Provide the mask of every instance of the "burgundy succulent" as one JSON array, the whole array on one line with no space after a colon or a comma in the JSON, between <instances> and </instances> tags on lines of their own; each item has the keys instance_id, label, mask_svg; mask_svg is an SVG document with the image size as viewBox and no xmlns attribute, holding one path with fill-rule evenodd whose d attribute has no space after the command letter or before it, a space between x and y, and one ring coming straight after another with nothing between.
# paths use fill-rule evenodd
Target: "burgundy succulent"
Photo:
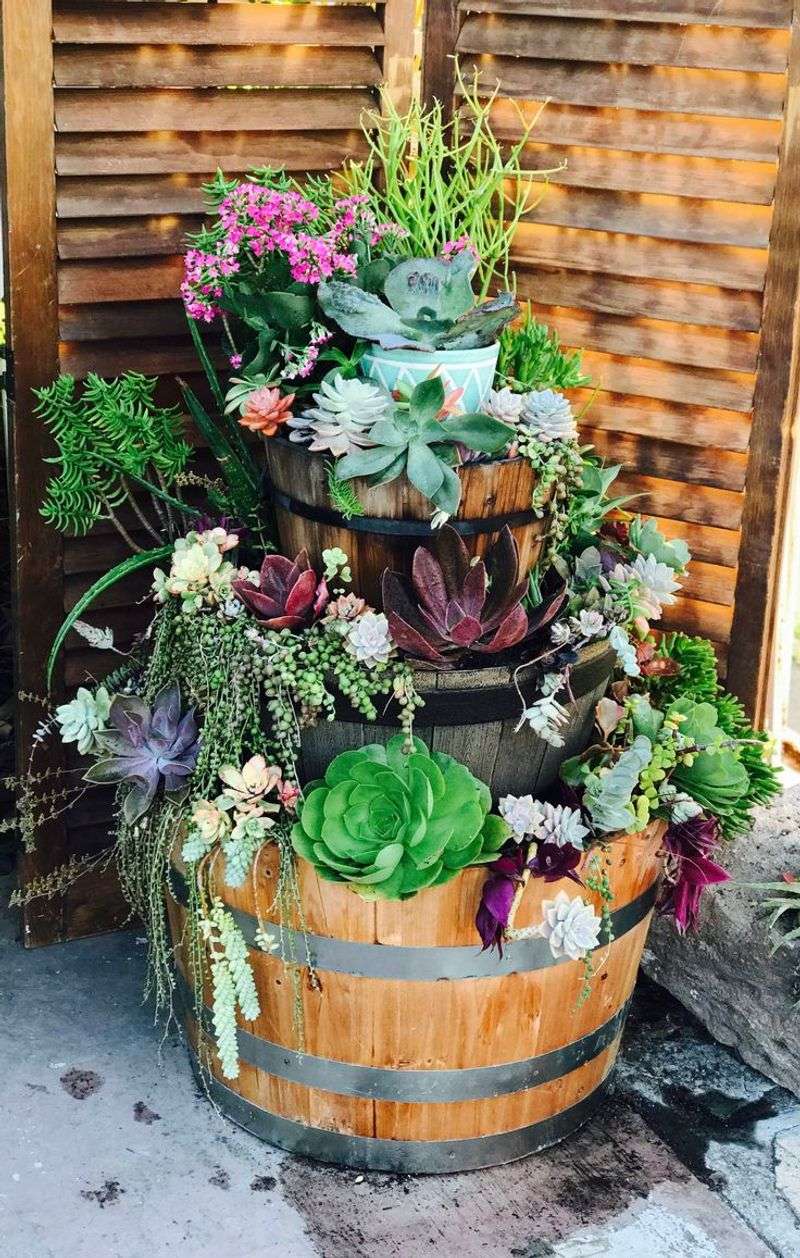
<instances>
[{"instance_id":1,"label":"burgundy succulent","mask_svg":"<svg viewBox=\"0 0 800 1258\"><path fill-rule=\"evenodd\" d=\"M261 567L258 588L243 578L233 581L232 588L241 602L252 611L260 623L272 629L299 628L308 625L322 613L330 599L326 582L319 579L310 565L307 552L304 548L292 561L281 555L266 555Z\"/></svg>"},{"instance_id":2,"label":"burgundy succulent","mask_svg":"<svg viewBox=\"0 0 800 1258\"><path fill-rule=\"evenodd\" d=\"M658 908L663 913L673 915L678 930L681 934L696 927L702 895L708 886L728 881L731 875L712 858L711 853L720 845L719 826L716 818L699 815L681 823L670 822L664 837L664 847L667 853L666 873Z\"/></svg>"},{"instance_id":3,"label":"burgundy succulent","mask_svg":"<svg viewBox=\"0 0 800 1258\"><path fill-rule=\"evenodd\" d=\"M542 878L546 883L568 878L582 886L581 880L575 870L585 853L569 844L560 846L550 843L526 844L512 841L507 843L500 857L487 866L488 876L483 886L480 904L476 915L475 924L482 941L482 950L496 948L502 958L504 939L515 894L523 880L526 867L534 878Z\"/></svg>"},{"instance_id":4,"label":"burgundy succulent","mask_svg":"<svg viewBox=\"0 0 800 1258\"><path fill-rule=\"evenodd\" d=\"M394 641L407 655L442 667L457 661L466 651L490 655L517 645L555 616L564 599L564 593L544 603L530 619L522 603L528 580L520 575L518 546L506 525L483 559L473 562L457 530L446 524L437 531L431 548L420 546L414 553L411 582L388 569L383 573L383 605Z\"/></svg>"}]
</instances>

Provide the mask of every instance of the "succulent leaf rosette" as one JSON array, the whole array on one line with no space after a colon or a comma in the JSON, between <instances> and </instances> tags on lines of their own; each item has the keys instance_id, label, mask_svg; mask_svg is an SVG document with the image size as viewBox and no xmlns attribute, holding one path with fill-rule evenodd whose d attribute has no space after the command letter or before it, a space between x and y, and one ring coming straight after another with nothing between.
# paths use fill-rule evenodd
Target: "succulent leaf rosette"
<instances>
[{"instance_id":1,"label":"succulent leaf rosette","mask_svg":"<svg viewBox=\"0 0 800 1258\"><path fill-rule=\"evenodd\" d=\"M374 744L338 755L329 766L323 782L311 783L291 835L295 851L315 866L320 876L329 881L351 883L364 898L406 899L424 888L445 883L466 866L493 860L510 833L506 821L491 813L490 790L463 765L443 753L431 753L421 740L413 739L413 750L407 755L403 735L397 735L385 746Z\"/></svg>"}]
</instances>

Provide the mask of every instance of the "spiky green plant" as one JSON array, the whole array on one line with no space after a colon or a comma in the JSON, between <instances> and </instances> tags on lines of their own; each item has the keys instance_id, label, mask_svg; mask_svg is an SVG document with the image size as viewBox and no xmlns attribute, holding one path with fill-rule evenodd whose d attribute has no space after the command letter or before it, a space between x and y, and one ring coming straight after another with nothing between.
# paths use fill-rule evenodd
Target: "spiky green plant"
<instances>
[{"instance_id":1,"label":"spiky green plant","mask_svg":"<svg viewBox=\"0 0 800 1258\"><path fill-rule=\"evenodd\" d=\"M524 170L523 157L538 116L526 123L520 111L520 135L512 144L503 144L492 131L491 115L497 93L482 98L476 82L459 81L461 106L450 121L438 100L427 109L416 98L405 112L397 109L387 92L383 97L381 113L366 118L364 133L371 152L365 161L347 165L343 177L349 193L368 196L380 220L399 223L408 234L397 242L397 252L406 256L436 257L447 243L467 235L481 257L478 278L479 299L484 299L498 279L508 285L510 276L509 257L513 236L523 215L535 206L544 188L532 182L552 172Z\"/></svg>"},{"instance_id":2,"label":"spiky green plant","mask_svg":"<svg viewBox=\"0 0 800 1258\"><path fill-rule=\"evenodd\" d=\"M581 352L565 352L561 347L557 333L535 319L529 302L522 319L514 324L505 328L501 334L497 373L500 380L518 392L534 390L563 390L589 386L592 380L581 371Z\"/></svg>"},{"instance_id":3,"label":"spiky green plant","mask_svg":"<svg viewBox=\"0 0 800 1258\"><path fill-rule=\"evenodd\" d=\"M51 384L35 391L38 402L36 413L48 428L59 450L51 461L61 469L49 483L41 511L46 521L65 534L85 535L100 518L111 519L135 551L141 550L117 518L117 509L126 504L133 512L141 526L159 545L176 533L173 511L183 515L195 513L171 491L178 475L184 471L192 450L183 437L183 421L178 407L162 408L155 401L156 380L130 371L111 381L90 373L80 390L72 376L62 374ZM155 516L148 520L134 494L134 489L144 489L150 496Z\"/></svg>"}]
</instances>

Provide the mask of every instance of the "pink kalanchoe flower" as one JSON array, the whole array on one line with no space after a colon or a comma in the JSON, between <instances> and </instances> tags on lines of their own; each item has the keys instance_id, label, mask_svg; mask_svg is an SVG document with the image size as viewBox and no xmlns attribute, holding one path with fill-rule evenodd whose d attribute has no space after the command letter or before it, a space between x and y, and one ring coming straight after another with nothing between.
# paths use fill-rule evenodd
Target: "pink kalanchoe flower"
<instances>
[{"instance_id":1,"label":"pink kalanchoe flower","mask_svg":"<svg viewBox=\"0 0 800 1258\"><path fill-rule=\"evenodd\" d=\"M229 363L232 368L240 368L242 364L242 355L238 353L235 353L229 356Z\"/></svg>"},{"instance_id":2,"label":"pink kalanchoe flower","mask_svg":"<svg viewBox=\"0 0 800 1258\"><path fill-rule=\"evenodd\" d=\"M457 255L467 250L471 252L477 261L481 259L478 251L471 239L467 234L463 234L456 239L447 241L442 248L441 255L442 259L446 261L450 261Z\"/></svg>"}]
</instances>

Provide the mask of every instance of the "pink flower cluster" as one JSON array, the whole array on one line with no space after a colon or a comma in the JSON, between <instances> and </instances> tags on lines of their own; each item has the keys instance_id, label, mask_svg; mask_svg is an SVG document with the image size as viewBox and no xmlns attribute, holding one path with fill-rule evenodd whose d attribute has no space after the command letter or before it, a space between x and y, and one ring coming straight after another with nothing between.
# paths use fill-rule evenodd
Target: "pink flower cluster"
<instances>
[{"instance_id":1,"label":"pink flower cluster","mask_svg":"<svg viewBox=\"0 0 800 1258\"><path fill-rule=\"evenodd\" d=\"M442 248L441 255L442 259L446 261L450 261L457 255L467 250L471 252L478 262L480 259L480 254L470 237L466 234L462 234L460 237L454 240L447 241Z\"/></svg>"},{"instance_id":2,"label":"pink flower cluster","mask_svg":"<svg viewBox=\"0 0 800 1258\"><path fill-rule=\"evenodd\" d=\"M289 381L299 377L304 379L310 376L317 362L322 345L331 339L333 333L323 325L318 323L312 323L309 342L302 350L296 350L290 347L284 347L284 355L285 365L280 377L284 381Z\"/></svg>"}]
</instances>

